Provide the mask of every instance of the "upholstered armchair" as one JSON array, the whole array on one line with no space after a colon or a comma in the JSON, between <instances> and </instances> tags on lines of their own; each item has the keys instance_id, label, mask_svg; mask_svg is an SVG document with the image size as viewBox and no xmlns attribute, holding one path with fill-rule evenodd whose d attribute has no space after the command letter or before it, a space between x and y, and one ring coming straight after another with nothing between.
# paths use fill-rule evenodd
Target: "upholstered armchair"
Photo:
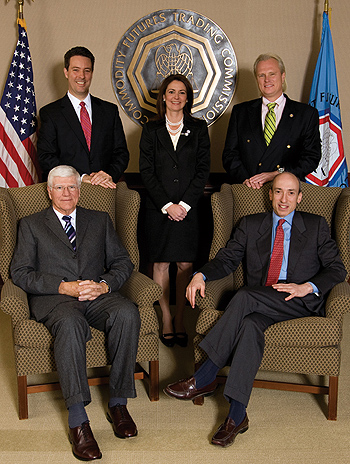
<instances>
[{"instance_id":1,"label":"upholstered armchair","mask_svg":"<svg viewBox=\"0 0 350 464\"><path fill-rule=\"evenodd\" d=\"M320 385L311 385L262 380L255 380L254 386L259 387L328 395L328 419L336 421L337 413L338 381L340 366L343 315L350 310L350 287L347 281L334 287L326 300L326 317L306 317L277 323L269 327L265 333L265 348L260 370L302 374L329 377L325 387L321 380ZM259 190L250 189L244 185L233 185L223 184L220 192L212 194L212 205L214 225L214 231L210 255L211 260L219 249L227 243L235 226L244 215L252 214L272 209L268 193L270 185L265 185ZM350 189L320 187L302 183L303 199L296 209L324 216L338 245L343 262L347 271L346 281L349 277L350 265L350 245L349 241L350 223ZM209 282L206 286L206 295L204 299L197 295L196 302L200 312L196 326L196 335L194 341L195 364L197 368L206 358L206 354L198 345L215 324L222 314L228 299L232 297L232 293L243 285L243 270L241 264L236 272L220 280ZM203 400L198 399L194 403L201 404ZM259 372L260 379L263 372Z\"/></svg>"},{"instance_id":2,"label":"upholstered armchair","mask_svg":"<svg viewBox=\"0 0 350 464\"><path fill-rule=\"evenodd\" d=\"M28 419L28 393L58 389L59 383L47 383L39 385L28 385L27 376L55 372L56 368L53 353L53 339L46 327L30 318L26 292L14 285L10 277L9 268L16 241L18 219L47 208L50 204L46 189L46 182L26 187L6 189L0 187L0 272L4 283L1 294L1 309L11 316L12 323L16 369L18 382L19 419ZM81 195L78 204L83 207L108 212L124 245L128 251L135 268L131 276L122 288L121 293L137 304L141 318L141 325L137 359L137 363L148 362L148 372L138 364L134 378L148 380L150 401L159 400L159 366L158 321L153 303L161 297L161 287L139 271L139 254L137 242L137 226L140 198L137 192L129 189L125 183L120 182L115 190L83 183L81 189ZM105 346L105 334L92 327L92 338L87 344L87 368L96 368L110 365ZM90 386L108 382L108 376L88 379Z\"/></svg>"}]
</instances>

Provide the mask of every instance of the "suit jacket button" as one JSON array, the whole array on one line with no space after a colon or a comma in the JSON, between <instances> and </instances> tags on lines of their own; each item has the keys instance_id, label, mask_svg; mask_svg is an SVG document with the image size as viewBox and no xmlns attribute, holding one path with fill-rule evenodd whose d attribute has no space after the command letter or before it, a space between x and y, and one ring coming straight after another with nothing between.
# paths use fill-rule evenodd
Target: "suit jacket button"
<instances>
[{"instance_id":1,"label":"suit jacket button","mask_svg":"<svg viewBox=\"0 0 350 464\"><path fill-rule=\"evenodd\" d=\"M250 139L247 139L247 143L250 143Z\"/></svg>"},{"instance_id":2,"label":"suit jacket button","mask_svg":"<svg viewBox=\"0 0 350 464\"><path fill-rule=\"evenodd\" d=\"M179 167L175 164L173 167L173 169L177 169Z\"/></svg>"},{"instance_id":3,"label":"suit jacket button","mask_svg":"<svg viewBox=\"0 0 350 464\"><path fill-rule=\"evenodd\" d=\"M180 181L178 179L174 179L173 181L174 183L178 183Z\"/></svg>"},{"instance_id":4,"label":"suit jacket button","mask_svg":"<svg viewBox=\"0 0 350 464\"><path fill-rule=\"evenodd\" d=\"M290 148L292 147L289 145L287 145L288 150Z\"/></svg>"},{"instance_id":5,"label":"suit jacket button","mask_svg":"<svg viewBox=\"0 0 350 464\"><path fill-rule=\"evenodd\" d=\"M259 163L258 166L261 167L262 165L262 163Z\"/></svg>"},{"instance_id":6,"label":"suit jacket button","mask_svg":"<svg viewBox=\"0 0 350 464\"><path fill-rule=\"evenodd\" d=\"M73 259L77 259L77 254L74 254L73 257Z\"/></svg>"}]
</instances>

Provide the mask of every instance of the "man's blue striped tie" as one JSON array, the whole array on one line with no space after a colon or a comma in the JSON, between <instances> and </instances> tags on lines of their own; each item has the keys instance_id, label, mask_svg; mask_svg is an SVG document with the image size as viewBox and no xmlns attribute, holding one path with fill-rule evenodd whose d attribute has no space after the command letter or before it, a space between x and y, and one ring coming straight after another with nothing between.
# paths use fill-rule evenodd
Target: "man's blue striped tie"
<instances>
[{"instance_id":1,"label":"man's blue striped tie","mask_svg":"<svg viewBox=\"0 0 350 464\"><path fill-rule=\"evenodd\" d=\"M74 251L76 251L76 232L72 224L71 223L71 216L63 216L62 218L66 223L65 227L64 229L67 235L69 240L72 245Z\"/></svg>"}]
</instances>

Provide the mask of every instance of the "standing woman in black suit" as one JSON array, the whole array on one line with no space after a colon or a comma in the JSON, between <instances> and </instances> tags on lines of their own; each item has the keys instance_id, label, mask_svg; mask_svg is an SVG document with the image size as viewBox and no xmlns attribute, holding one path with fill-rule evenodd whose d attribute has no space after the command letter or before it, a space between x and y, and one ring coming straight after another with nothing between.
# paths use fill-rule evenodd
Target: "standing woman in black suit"
<instances>
[{"instance_id":1,"label":"standing woman in black suit","mask_svg":"<svg viewBox=\"0 0 350 464\"><path fill-rule=\"evenodd\" d=\"M157 118L144 126L140 143L140 173L148 194L146 202L147 211L146 218L146 230L148 242L149 258L153 265L153 279L162 286L163 294L159 302L162 311L163 325L161 340L165 345L171 347L176 343L186 347L188 338L183 321L184 310L186 302L185 290L193 271L193 264L197 256L199 230L197 206L210 172L210 144L207 126L204 120L194 118L191 114L193 99L193 89L187 78L179 74L167 76L160 86L157 101ZM171 261L177 264L176 289L176 312L172 321L169 304L170 288L169 268Z\"/></svg>"}]
</instances>

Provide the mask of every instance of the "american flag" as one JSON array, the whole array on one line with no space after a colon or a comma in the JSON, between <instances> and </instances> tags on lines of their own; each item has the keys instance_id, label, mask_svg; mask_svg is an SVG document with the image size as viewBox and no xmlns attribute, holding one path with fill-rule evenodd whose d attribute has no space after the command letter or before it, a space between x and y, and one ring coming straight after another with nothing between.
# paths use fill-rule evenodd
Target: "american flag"
<instances>
[{"instance_id":1,"label":"american flag","mask_svg":"<svg viewBox=\"0 0 350 464\"><path fill-rule=\"evenodd\" d=\"M33 72L25 21L18 18L18 25L19 37L5 86L0 106L0 187L19 187L33 184L39 181L38 173L40 172L37 160L36 146L37 132L36 106L33 79Z\"/></svg>"}]
</instances>

